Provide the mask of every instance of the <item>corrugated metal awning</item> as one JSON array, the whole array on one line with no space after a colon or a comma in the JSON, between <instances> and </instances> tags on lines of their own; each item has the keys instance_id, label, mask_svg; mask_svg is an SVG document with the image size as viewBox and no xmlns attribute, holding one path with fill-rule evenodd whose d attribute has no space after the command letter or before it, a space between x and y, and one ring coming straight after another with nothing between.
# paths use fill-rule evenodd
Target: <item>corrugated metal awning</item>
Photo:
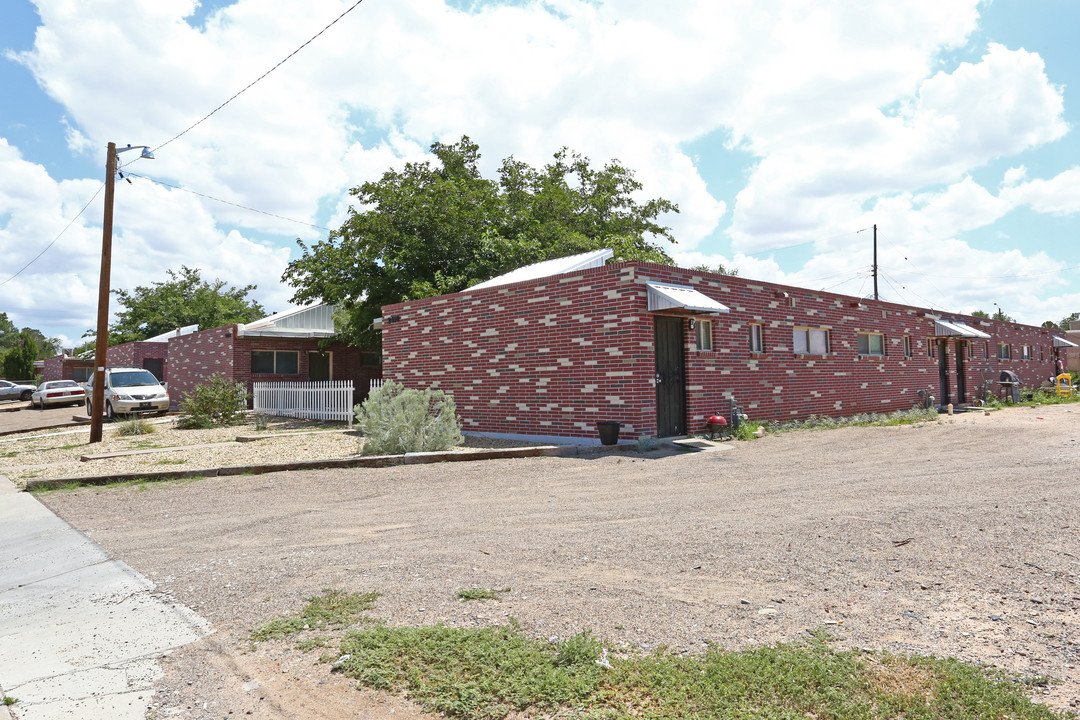
<instances>
[{"instance_id":1,"label":"corrugated metal awning","mask_svg":"<svg viewBox=\"0 0 1080 720\"><path fill-rule=\"evenodd\" d=\"M647 282L648 302L648 311L680 309L711 313L729 313L729 308L705 295L693 287L653 282Z\"/></svg>"},{"instance_id":2,"label":"corrugated metal awning","mask_svg":"<svg viewBox=\"0 0 1080 720\"><path fill-rule=\"evenodd\" d=\"M1080 347L1080 345L1066 339L1057 336L1053 336L1053 347Z\"/></svg>"},{"instance_id":3,"label":"corrugated metal awning","mask_svg":"<svg viewBox=\"0 0 1080 720\"><path fill-rule=\"evenodd\" d=\"M935 321L935 337L959 337L985 339L990 339L991 335L976 329L959 321L952 320L948 321L939 319Z\"/></svg>"}]
</instances>

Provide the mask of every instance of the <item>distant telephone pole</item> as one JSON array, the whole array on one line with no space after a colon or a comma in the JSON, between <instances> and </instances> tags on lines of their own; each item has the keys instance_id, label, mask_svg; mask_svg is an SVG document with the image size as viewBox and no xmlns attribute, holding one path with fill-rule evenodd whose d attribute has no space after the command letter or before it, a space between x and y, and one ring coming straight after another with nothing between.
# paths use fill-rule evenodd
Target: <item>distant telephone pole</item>
<instances>
[{"instance_id":1,"label":"distant telephone pole","mask_svg":"<svg viewBox=\"0 0 1080 720\"><path fill-rule=\"evenodd\" d=\"M873 262L872 269L874 289L874 299L879 300L878 287L878 273L877 250L877 226L875 222L873 226Z\"/></svg>"}]
</instances>

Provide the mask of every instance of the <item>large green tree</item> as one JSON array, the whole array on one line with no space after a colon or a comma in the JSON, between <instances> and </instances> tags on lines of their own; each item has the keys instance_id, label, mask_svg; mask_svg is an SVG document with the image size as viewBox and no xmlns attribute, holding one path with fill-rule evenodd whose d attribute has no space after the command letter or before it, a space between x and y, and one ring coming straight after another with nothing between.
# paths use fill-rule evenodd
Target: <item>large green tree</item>
<instances>
[{"instance_id":1,"label":"large green tree","mask_svg":"<svg viewBox=\"0 0 1080 720\"><path fill-rule=\"evenodd\" d=\"M44 359L60 353L60 341L56 338L48 338L38 329L25 327L20 330L9 318L6 312L0 312L0 357L12 348L21 346L25 338L33 339L36 347L36 359Z\"/></svg>"},{"instance_id":2,"label":"large green tree","mask_svg":"<svg viewBox=\"0 0 1080 720\"><path fill-rule=\"evenodd\" d=\"M30 332L24 330L19 332L13 340L11 345L0 357L0 370L5 378L11 380L30 380L35 377L34 362L38 357L39 348L34 337Z\"/></svg>"},{"instance_id":3,"label":"large green tree","mask_svg":"<svg viewBox=\"0 0 1080 720\"><path fill-rule=\"evenodd\" d=\"M246 297L256 285L225 288L225 282L219 279L209 282L203 280L198 269L182 266L180 272L168 270L169 280L154 283L150 286L138 286L133 290L113 290L121 309L117 314L116 322L110 327L109 344L113 345L145 339L183 326L198 324L200 330L233 323L248 323L265 316L266 312L260 304ZM92 329L87 335L94 335Z\"/></svg>"},{"instance_id":4,"label":"large green tree","mask_svg":"<svg viewBox=\"0 0 1080 720\"><path fill-rule=\"evenodd\" d=\"M303 254L286 268L283 279L297 289L294 301L322 300L339 306L339 335L362 347L377 347L378 337L369 327L386 304L462 290L471 285L526 264L602 248L613 248L616 260L671 261L657 241L675 241L669 228L661 224L660 217L679 208L665 199L638 200L639 185L632 172L615 161L597 169L585 157L563 148L545 167L536 168L510 157L502 162L496 179L483 178L479 170L480 148L466 136L456 143L431 145L434 160L407 164L403 170L387 170L378 181L367 182L351 190L362 210L351 210L346 222L325 240L309 246L298 240Z\"/></svg>"}]
</instances>

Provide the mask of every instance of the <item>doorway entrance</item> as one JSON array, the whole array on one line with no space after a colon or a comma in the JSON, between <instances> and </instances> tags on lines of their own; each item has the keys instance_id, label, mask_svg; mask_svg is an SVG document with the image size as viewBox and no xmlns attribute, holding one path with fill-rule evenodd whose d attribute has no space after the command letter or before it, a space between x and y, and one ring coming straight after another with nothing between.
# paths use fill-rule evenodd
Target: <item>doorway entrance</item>
<instances>
[{"instance_id":1,"label":"doorway entrance","mask_svg":"<svg viewBox=\"0 0 1080 720\"><path fill-rule=\"evenodd\" d=\"M331 354L309 351L308 356L308 379L311 381L327 381L331 380Z\"/></svg>"},{"instance_id":2,"label":"doorway entrance","mask_svg":"<svg viewBox=\"0 0 1080 720\"><path fill-rule=\"evenodd\" d=\"M683 319L678 317L654 316L655 353L655 375L657 415L657 437L667 437L686 434L686 410L684 342Z\"/></svg>"},{"instance_id":3,"label":"doorway entrance","mask_svg":"<svg viewBox=\"0 0 1080 720\"><path fill-rule=\"evenodd\" d=\"M949 379L948 354L948 340L944 339L936 340L938 357L940 390L939 401L939 405L943 406L949 403L951 391Z\"/></svg>"}]
</instances>

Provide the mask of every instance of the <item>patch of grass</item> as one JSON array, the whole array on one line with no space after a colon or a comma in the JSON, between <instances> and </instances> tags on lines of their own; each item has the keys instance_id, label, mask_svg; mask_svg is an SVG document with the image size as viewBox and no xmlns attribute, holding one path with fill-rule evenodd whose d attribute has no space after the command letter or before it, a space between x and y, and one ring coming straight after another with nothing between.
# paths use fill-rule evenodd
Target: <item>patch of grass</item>
<instances>
[{"instance_id":1,"label":"patch of grass","mask_svg":"<svg viewBox=\"0 0 1080 720\"><path fill-rule=\"evenodd\" d=\"M131 417L120 422L117 426L116 433L121 436L137 436L154 433L155 429L153 425L142 417Z\"/></svg>"},{"instance_id":2,"label":"patch of grass","mask_svg":"<svg viewBox=\"0 0 1080 720\"><path fill-rule=\"evenodd\" d=\"M897 411L890 413L867 413L845 417L835 417L812 415L805 420L782 422L772 421L766 424L756 421L744 422L743 427L752 426L751 431L755 430L760 425L765 425L769 433L776 433L797 430L818 430L848 427L895 426L937 421L939 417L937 410L917 407L907 411Z\"/></svg>"},{"instance_id":3,"label":"patch of grass","mask_svg":"<svg viewBox=\"0 0 1080 720\"><path fill-rule=\"evenodd\" d=\"M514 625L480 629L387 627L381 623L348 632L341 644L342 655L332 667L370 688L405 693L427 711L470 720L502 719L513 712L617 720L636 718L744 718L790 720L809 717L851 720L898 718L937 720L973 720L1005 717L1015 720L1046 720L1067 717L1027 699L1021 683L997 672L952 660L833 650L819 637L800 644L780 644L731 653L713 649L700 656L677 656L662 652L613 658L588 631L556 643L527 639Z\"/></svg>"},{"instance_id":4,"label":"patch of grass","mask_svg":"<svg viewBox=\"0 0 1080 720\"><path fill-rule=\"evenodd\" d=\"M30 491L35 494L44 494L58 492L69 492L81 489L83 486L80 482L76 481L66 483L50 487L43 487L35 488Z\"/></svg>"},{"instance_id":5,"label":"patch of grass","mask_svg":"<svg viewBox=\"0 0 1080 720\"><path fill-rule=\"evenodd\" d=\"M316 648L324 648L329 647L330 638L323 636L318 636L316 637L302 640L297 643L297 648L303 652L307 652Z\"/></svg>"},{"instance_id":6,"label":"patch of grass","mask_svg":"<svg viewBox=\"0 0 1080 720\"><path fill-rule=\"evenodd\" d=\"M251 637L255 641L260 641L283 638L297 634L305 630L324 630L344 627L357 621L362 613L374 607L374 602L378 596L378 592L360 593L346 593L339 590L325 589L321 595L308 598L306 606L299 614L272 620L253 631Z\"/></svg>"},{"instance_id":7,"label":"patch of grass","mask_svg":"<svg viewBox=\"0 0 1080 720\"><path fill-rule=\"evenodd\" d=\"M10 696L4 695L0 701L5 706L10 706L16 704L18 701L18 699Z\"/></svg>"},{"instance_id":8,"label":"patch of grass","mask_svg":"<svg viewBox=\"0 0 1080 720\"><path fill-rule=\"evenodd\" d=\"M188 461L184 459L162 459L156 461L155 464L160 465L179 465L184 464Z\"/></svg>"},{"instance_id":9,"label":"patch of grass","mask_svg":"<svg viewBox=\"0 0 1080 720\"><path fill-rule=\"evenodd\" d=\"M470 588L457 591L457 597L462 600L467 601L501 600L500 595L501 594L510 592L511 588L507 587L501 589L479 588Z\"/></svg>"}]
</instances>

